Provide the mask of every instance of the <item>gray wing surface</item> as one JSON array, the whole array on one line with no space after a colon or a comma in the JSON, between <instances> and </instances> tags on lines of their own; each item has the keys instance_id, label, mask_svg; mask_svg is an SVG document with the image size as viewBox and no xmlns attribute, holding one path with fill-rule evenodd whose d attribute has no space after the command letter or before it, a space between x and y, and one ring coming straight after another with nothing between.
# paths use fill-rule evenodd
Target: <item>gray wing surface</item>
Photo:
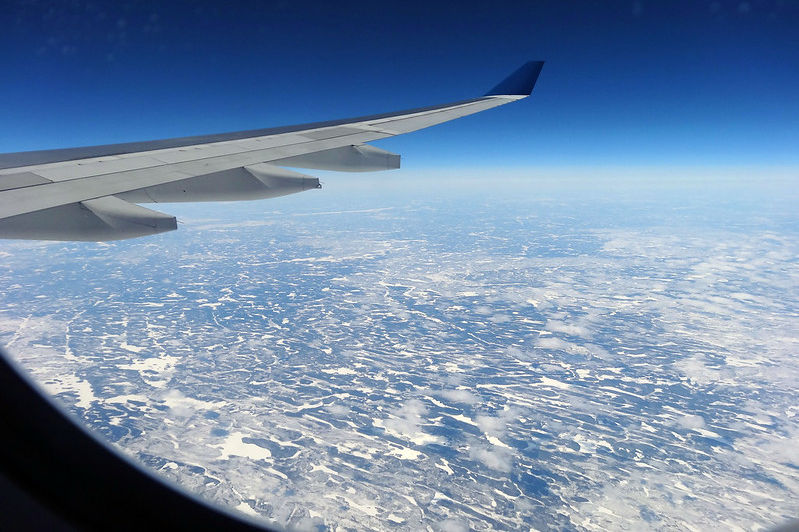
<instances>
[{"instance_id":1,"label":"gray wing surface","mask_svg":"<svg viewBox=\"0 0 799 532\"><path fill-rule=\"evenodd\" d=\"M441 105L357 118L276 128L132 143L4 154L0 154L0 238L101 241L146 236L176 229L176 218L138 205L144 203L251 200L275 197L320 187L319 180L284 167L345 171L373 171L400 168L400 156L366 144L372 141L410 132L479 112L527 97L531 92L544 62L528 62L482 97Z\"/></svg>"}]
</instances>

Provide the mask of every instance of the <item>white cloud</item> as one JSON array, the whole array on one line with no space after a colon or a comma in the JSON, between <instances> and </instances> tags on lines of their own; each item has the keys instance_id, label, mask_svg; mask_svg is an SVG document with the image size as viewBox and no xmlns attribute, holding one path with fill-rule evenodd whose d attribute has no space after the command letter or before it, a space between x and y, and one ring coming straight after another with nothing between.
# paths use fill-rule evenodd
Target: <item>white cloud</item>
<instances>
[{"instance_id":1,"label":"white cloud","mask_svg":"<svg viewBox=\"0 0 799 532\"><path fill-rule=\"evenodd\" d=\"M420 400L416 399L410 399L400 407L393 412L394 417L384 420L384 427L402 435L412 435L420 431L420 427L424 420L423 416L427 414L428 410L427 406Z\"/></svg>"},{"instance_id":2,"label":"white cloud","mask_svg":"<svg viewBox=\"0 0 799 532\"><path fill-rule=\"evenodd\" d=\"M705 427L705 422L704 418L698 415L689 414L684 416L677 419L676 422L677 425L683 428L690 429L699 429Z\"/></svg>"},{"instance_id":3,"label":"white cloud","mask_svg":"<svg viewBox=\"0 0 799 532\"><path fill-rule=\"evenodd\" d=\"M504 431L506 425L506 421L503 418L486 415L479 415L475 417L475 422L482 431L488 433L498 433Z\"/></svg>"},{"instance_id":4,"label":"white cloud","mask_svg":"<svg viewBox=\"0 0 799 532\"><path fill-rule=\"evenodd\" d=\"M475 405L480 403L481 399L470 391L462 389L454 389L450 390L441 390L437 395L448 400L469 405Z\"/></svg>"},{"instance_id":5,"label":"white cloud","mask_svg":"<svg viewBox=\"0 0 799 532\"><path fill-rule=\"evenodd\" d=\"M548 320L545 327L546 330L557 333L562 333L570 336L574 336L584 338L589 338L591 335L590 331L585 327L581 325L566 323L562 321L554 320Z\"/></svg>"},{"instance_id":6,"label":"white cloud","mask_svg":"<svg viewBox=\"0 0 799 532\"><path fill-rule=\"evenodd\" d=\"M444 520L439 523L436 528L441 532L468 532L469 528L467 524L462 521L450 518Z\"/></svg>"},{"instance_id":7,"label":"white cloud","mask_svg":"<svg viewBox=\"0 0 799 532\"><path fill-rule=\"evenodd\" d=\"M499 411L496 415L480 414L475 417L475 422L483 432L495 436L503 436L507 430L509 425L520 417L521 413L520 409L515 407L506 406L505 408Z\"/></svg>"},{"instance_id":8,"label":"white cloud","mask_svg":"<svg viewBox=\"0 0 799 532\"><path fill-rule=\"evenodd\" d=\"M536 347L544 349L560 350L576 354L589 355L590 351L584 346L552 336L542 336L537 339L535 343Z\"/></svg>"},{"instance_id":9,"label":"white cloud","mask_svg":"<svg viewBox=\"0 0 799 532\"><path fill-rule=\"evenodd\" d=\"M717 382L722 379L723 373L719 368L715 368L707 365L705 357L700 355L694 357L686 358L675 363L674 367L694 383L698 385L705 385Z\"/></svg>"},{"instance_id":10,"label":"white cloud","mask_svg":"<svg viewBox=\"0 0 799 532\"><path fill-rule=\"evenodd\" d=\"M470 446L469 453L469 457L473 460L480 462L488 468L503 472L510 472L512 468L513 458L511 451L506 448L502 447L493 446L489 448L481 443Z\"/></svg>"},{"instance_id":11,"label":"white cloud","mask_svg":"<svg viewBox=\"0 0 799 532\"><path fill-rule=\"evenodd\" d=\"M339 404L334 404L326 405L325 410L331 414L337 416L344 416L350 413L350 408L345 405Z\"/></svg>"}]
</instances>

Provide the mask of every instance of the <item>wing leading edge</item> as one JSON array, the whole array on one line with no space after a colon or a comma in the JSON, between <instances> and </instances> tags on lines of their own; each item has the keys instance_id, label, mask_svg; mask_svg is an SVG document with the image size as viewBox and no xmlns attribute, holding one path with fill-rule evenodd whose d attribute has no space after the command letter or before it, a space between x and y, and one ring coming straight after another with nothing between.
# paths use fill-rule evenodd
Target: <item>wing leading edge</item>
<instances>
[{"instance_id":1,"label":"wing leading edge","mask_svg":"<svg viewBox=\"0 0 799 532\"><path fill-rule=\"evenodd\" d=\"M399 168L400 156L365 143L418 130L522 99L530 94L544 63L535 61L526 63L482 97L441 105L341 120L268 129L132 143L5 154L0 154L0 238L101 241L146 236L176 229L175 218L135 204L186 201L223 201L269 198L320 187L318 180L282 167L350 171L373 171Z\"/></svg>"}]
</instances>

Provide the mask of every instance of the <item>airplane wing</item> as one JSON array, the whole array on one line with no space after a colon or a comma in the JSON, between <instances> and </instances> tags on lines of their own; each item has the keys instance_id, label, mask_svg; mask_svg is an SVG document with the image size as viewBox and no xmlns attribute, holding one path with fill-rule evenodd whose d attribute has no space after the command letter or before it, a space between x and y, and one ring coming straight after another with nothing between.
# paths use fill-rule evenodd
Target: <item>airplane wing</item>
<instances>
[{"instance_id":1,"label":"airplane wing","mask_svg":"<svg viewBox=\"0 0 799 532\"><path fill-rule=\"evenodd\" d=\"M539 60L525 64L482 97L447 104L371 116L277 128L142 142L63 149L0 154L0 238L101 241L144 236L177 229L176 218L144 207L140 203L249 200L275 197L320 187L319 180L283 167L347 171L373 171L399 168L400 156L366 144L372 141L410 132L479 112L527 97L531 92L543 65Z\"/></svg>"}]
</instances>

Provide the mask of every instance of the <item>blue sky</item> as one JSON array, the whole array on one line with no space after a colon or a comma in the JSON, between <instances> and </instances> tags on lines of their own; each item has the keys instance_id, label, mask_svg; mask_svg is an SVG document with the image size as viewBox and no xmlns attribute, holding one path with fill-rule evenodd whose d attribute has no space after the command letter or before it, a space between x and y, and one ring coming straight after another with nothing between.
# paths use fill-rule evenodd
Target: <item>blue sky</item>
<instances>
[{"instance_id":1,"label":"blue sky","mask_svg":"<svg viewBox=\"0 0 799 532\"><path fill-rule=\"evenodd\" d=\"M467 8L409 2L262 3L258 2L12 2L0 15L4 29L0 39L0 57L5 73L0 93L3 121L0 152L129 141L264 127L361 115L445 102L480 95L524 61L543 58L547 63L531 100L381 143L382 147L402 153L404 166L411 169L579 166L586 167L669 167L694 166L799 167L799 2L781 1L653 2L486 2Z\"/></svg>"}]
</instances>

